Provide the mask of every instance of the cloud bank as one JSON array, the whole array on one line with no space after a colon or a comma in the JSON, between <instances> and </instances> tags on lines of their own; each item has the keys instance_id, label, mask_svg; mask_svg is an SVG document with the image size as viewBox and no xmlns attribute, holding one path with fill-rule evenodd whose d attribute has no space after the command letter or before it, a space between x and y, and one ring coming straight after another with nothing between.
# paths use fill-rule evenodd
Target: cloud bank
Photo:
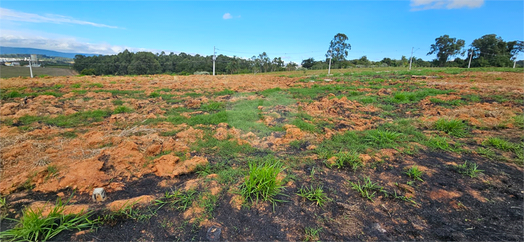
<instances>
[{"instance_id":1,"label":"cloud bank","mask_svg":"<svg viewBox=\"0 0 524 242\"><path fill-rule=\"evenodd\" d=\"M411 4L412 9L410 10L416 11L432 9L448 9L469 8L476 8L480 7L484 4L484 0L411 0Z\"/></svg>"},{"instance_id":2,"label":"cloud bank","mask_svg":"<svg viewBox=\"0 0 524 242\"><path fill-rule=\"evenodd\" d=\"M0 37L0 45L7 47L14 47L33 48L51 50L60 52L71 53L97 54L108 55L120 53L126 49L133 52L142 51L147 51L155 53L159 53L163 50L148 49L144 48L136 48L124 46L111 45L106 43L95 43L83 42L74 37L66 36L60 36L45 34L38 34L20 31L0 29L1 34Z\"/></svg>"},{"instance_id":3,"label":"cloud bank","mask_svg":"<svg viewBox=\"0 0 524 242\"><path fill-rule=\"evenodd\" d=\"M75 19L71 17L59 15L49 14L41 15L29 13L21 12L12 9L0 8L0 20L5 21L27 22L36 23L44 23L67 24L90 25L90 26L108 28L118 28L117 26L113 26Z\"/></svg>"}]
</instances>

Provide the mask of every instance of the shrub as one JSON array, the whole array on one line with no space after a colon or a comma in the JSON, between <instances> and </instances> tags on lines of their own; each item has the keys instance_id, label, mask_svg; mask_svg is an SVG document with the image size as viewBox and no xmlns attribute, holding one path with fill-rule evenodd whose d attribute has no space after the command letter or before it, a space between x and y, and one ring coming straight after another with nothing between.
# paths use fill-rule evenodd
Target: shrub
<instances>
[{"instance_id":1,"label":"shrub","mask_svg":"<svg viewBox=\"0 0 524 242\"><path fill-rule=\"evenodd\" d=\"M96 73L95 69L84 69L79 73L82 75L96 75Z\"/></svg>"}]
</instances>

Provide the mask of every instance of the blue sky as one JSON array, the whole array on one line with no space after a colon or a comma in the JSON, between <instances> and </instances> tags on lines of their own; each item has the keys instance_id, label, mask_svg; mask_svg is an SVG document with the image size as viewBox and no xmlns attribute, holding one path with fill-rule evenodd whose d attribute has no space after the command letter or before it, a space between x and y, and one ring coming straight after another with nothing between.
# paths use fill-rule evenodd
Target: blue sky
<instances>
[{"instance_id":1,"label":"blue sky","mask_svg":"<svg viewBox=\"0 0 524 242\"><path fill-rule=\"evenodd\" d=\"M445 34L465 40L467 47L475 39L487 34L496 34L506 40L524 40L524 1L443 0L377 1L261 1L205 1L199 2L169 1L17 1L1 0L0 5L0 45L14 47L33 47L65 52L108 54L117 53L127 48L133 51L150 51L183 52L192 54L211 55L215 45L219 54L249 58L265 51L271 58L281 56L286 61L300 62L307 58L323 59L332 38L337 32L348 35L352 49L349 53L349 60L366 55L370 60L378 61L385 57L400 59L402 55L409 57L412 46L416 50L414 56L429 60L435 55L426 56L435 38Z\"/></svg>"}]
</instances>

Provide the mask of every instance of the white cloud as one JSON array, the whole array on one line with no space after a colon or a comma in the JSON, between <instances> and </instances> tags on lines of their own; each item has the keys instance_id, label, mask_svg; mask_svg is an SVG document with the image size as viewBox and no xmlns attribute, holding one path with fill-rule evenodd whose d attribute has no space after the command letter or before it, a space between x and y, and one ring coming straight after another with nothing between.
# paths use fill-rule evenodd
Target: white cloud
<instances>
[{"instance_id":1,"label":"white cloud","mask_svg":"<svg viewBox=\"0 0 524 242\"><path fill-rule=\"evenodd\" d=\"M115 28L119 27L102 24L79 20L66 16L50 14L41 15L30 13L21 12L14 10L4 8L0 8L0 20L5 21L29 22L36 23L44 23L67 24L71 24L88 25L96 27Z\"/></svg>"},{"instance_id":2,"label":"white cloud","mask_svg":"<svg viewBox=\"0 0 524 242\"><path fill-rule=\"evenodd\" d=\"M468 8L476 8L480 7L484 4L484 0L411 0L411 6L413 11L425 10L432 9L447 9Z\"/></svg>"},{"instance_id":3,"label":"white cloud","mask_svg":"<svg viewBox=\"0 0 524 242\"><path fill-rule=\"evenodd\" d=\"M223 19L227 20L228 19L232 19L233 17L230 13L226 13L223 15Z\"/></svg>"},{"instance_id":4,"label":"white cloud","mask_svg":"<svg viewBox=\"0 0 524 242\"><path fill-rule=\"evenodd\" d=\"M160 53L162 50L140 48L136 48L124 46L111 45L106 43L93 43L85 42L73 37L48 34L44 33L0 29L1 34L0 39L1 46L12 47L33 48L50 50L68 53L102 54L105 55L116 54L125 50L126 49L133 52L142 51L147 51L155 53Z\"/></svg>"}]
</instances>

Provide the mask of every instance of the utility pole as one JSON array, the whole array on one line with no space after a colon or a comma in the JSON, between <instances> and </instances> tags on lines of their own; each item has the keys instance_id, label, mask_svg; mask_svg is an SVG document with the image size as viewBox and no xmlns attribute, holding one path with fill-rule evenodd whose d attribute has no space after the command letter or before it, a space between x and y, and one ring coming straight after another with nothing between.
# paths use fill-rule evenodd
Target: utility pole
<instances>
[{"instance_id":1,"label":"utility pole","mask_svg":"<svg viewBox=\"0 0 524 242\"><path fill-rule=\"evenodd\" d=\"M213 76L215 76L215 66L216 56L215 45L214 47L213 62Z\"/></svg>"},{"instance_id":2,"label":"utility pole","mask_svg":"<svg viewBox=\"0 0 524 242\"><path fill-rule=\"evenodd\" d=\"M328 71L328 75L330 75L331 62L332 58L330 55L329 64Z\"/></svg>"},{"instance_id":3,"label":"utility pole","mask_svg":"<svg viewBox=\"0 0 524 242\"><path fill-rule=\"evenodd\" d=\"M468 66L468 70L470 68L472 57L473 52L471 48L470 50L470 56Z\"/></svg>"},{"instance_id":4,"label":"utility pole","mask_svg":"<svg viewBox=\"0 0 524 242\"><path fill-rule=\"evenodd\" d=\"M31 61L31 57L30 56L29 62L30 74L31 78L33 78L32 65Z\"/></svg>"},{"instance_id":5,"label":"utility pole","mask_svg":"<svg viewBox=\"0 0 524 242\"><path fill-rule=\"evenodd\" d=\"M410 59L409 70L411 70L412 64L412 60L414 47L412 47L411 55Z\"/></svg>"},{"instance_id":6,"label":"utility pole","mask_svg":"<svg viewBox=\"0 0 524 242\"><path fill-rule=\"evenodd\" d=\"M516 66L516 57L514 61L513 70Z\"/></svg>"}]
</instances>

